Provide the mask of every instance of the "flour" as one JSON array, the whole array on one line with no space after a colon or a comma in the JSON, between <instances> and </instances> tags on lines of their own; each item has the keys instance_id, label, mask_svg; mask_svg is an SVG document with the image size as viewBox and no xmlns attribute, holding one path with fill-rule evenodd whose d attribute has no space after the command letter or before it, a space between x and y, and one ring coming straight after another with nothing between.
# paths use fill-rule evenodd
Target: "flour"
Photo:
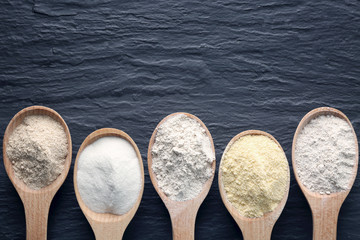
<instances>
[{"instance_id":1,"label":"flour","mask_svg":"<svg viewBox=\"0 0 360 240\"><path fill-rule=\"evenodd\" d=\"M183 114L178 114L166 120L158 129L152 149L152 159L153 163L152 168L155 174L160 189L171 199L177 201L184 201L192 199L198 195L202 190L204 184L212 176L213 172L211 165L215 159L215 155L212 149L210 140L206 133L205 129L195 120Z\"/></svg>"},{"instance_id":2,"label":"flour","mask_svg":"<svg viewBox=\"0 0 360 240\"><path fill-rule=\"evenodd\" d=\"M29 188L36 190L48 186L60 175L64 168L65 160L68 153L68 144L65 131L61 124L50 117L41 115L32 115L24 118L23 122L15 128L9 139L6 150L7 155L13 166L15 176L23 181Z\"/></svg>"},{"instance_id":3,"label":"flour","mask_svg":"<svg viewBox=\"0 0 360 240\"><path fill-rule=\"evenodd\" d=\"M221 162L220 168L222 175L222 183L226 193L226 197L229 201L239 212L243 216L250 218L262 217L265 213L272 212L280 203L287 191L289 179L289 169L287 160L283 151L276 142L266 136L260 135L246 135L235 141L225 152Z\"/></svg>"},{"instance_id":4,"label":"flour","mask_svg":"<svg viewBox=\"0 0 360 240\"><path fill-rule=\"evenodd\" d=\"M302 183L313 192L318 192L321 194L327 194L344 191L349 189L349 184L351 179L356 158L356 148L354 139L354 135L350 126L346 121L337 117L330 115L323 115L311 120L300 132L297 139L295 149L295 161L299 177Z\"/></svg>"},{"instance_id":5,"label":"flour","mask_svg":"<svg viewBox=\"0 0 360 240\"><path fill-rule=\"evenodd\" d=\"M142 185L142 181L140 163L134 148L127 140L117 137L108 136L110 137L102 137L86 147L81 153L78 160L77 179L77 184L81 198L87 206L93 211L99 213L110 213L118 215L124 214L132 208L138 199Z\"/></svg>"}]
</instances>

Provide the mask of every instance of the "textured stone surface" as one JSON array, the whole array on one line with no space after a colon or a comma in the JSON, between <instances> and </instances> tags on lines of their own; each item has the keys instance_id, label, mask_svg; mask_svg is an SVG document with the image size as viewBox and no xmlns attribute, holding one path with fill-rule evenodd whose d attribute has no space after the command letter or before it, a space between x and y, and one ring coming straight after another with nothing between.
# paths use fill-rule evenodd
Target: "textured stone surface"
<instances>
[{"instance_id":1,"label":"textured stone surface","mask_svg":"<svg viewBox=\"0 0 360 240\"><path fill-rule=\"evenodd\" d=\"M225 146L234 135L246 129L260 129L273 134L283 146L290 163L292 137L299 121L309 110L321 106L331 106L342 110L351 120L356 131L360 132L360 64L359 1L352 0L340 1L321 0L317 1L281 0L246 1L242 0L197 2L193 1L124 1L98 0L86 1L64 0L5 0L1 2L0 23L0 135L4 133L6 126L14 114L25 107L36 104L48 106L59 112L68 124L73 138L73 161L81 143L87 135L98 128L113 127L126 131L137 143L144 159L146 179L144 196L138 212L126 231L124 239L171 239L171 224L167 211L153 188L149 178L146 161L147 145L153 130L161 119L172 112L184 111L197 115L208 127L213 136L216 147L217 167ZM54 199L50 211L48 231L48 239L94 239L91 229L77 204L72 184L73 166L64 184ZM207 198L199 211L196 226L196 239L241 239L241 233L222 203L218 192L217 175ZM289 199L284 211L274 229L272 239L308 240L312 237L311 212L292 174ZM25 239L25 222L22 204L1 163L0 168L0 240ZM360 239L359 221L360 209L360 183L358 178L340 213L337 239L344 240Z\"/></svg>"}]
</instances>

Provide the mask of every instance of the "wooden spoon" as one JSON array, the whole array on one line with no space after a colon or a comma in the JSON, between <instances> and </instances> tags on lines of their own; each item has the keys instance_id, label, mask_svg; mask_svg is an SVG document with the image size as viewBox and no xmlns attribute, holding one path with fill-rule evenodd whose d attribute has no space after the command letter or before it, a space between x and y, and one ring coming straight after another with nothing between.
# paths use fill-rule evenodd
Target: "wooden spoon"
<instances>
[{"instance_id":1,"label":"wooden spoon","mask_svg":"<svg viewBox=\"0 0 360 240\"><path fill-rule=\"evenodd\" d=\"M344 113L336 109L328 107L323 107L312 110L303 117L298 126L293 139L292 152L292 161L295 177L311 208L313 219L313 240L335 240L336 236L338 216L342 204L349 193L356 177L358 166L358 158L359 154L358 149L358 144L356 135L351 123ZM349 183L347 191L321 195L320 193L313 192L304 186L298 176L295 158L295 148L298 135L301 132L305 125L309 123L311 120L321 115L333 115L346 121L350 126L353 132L354 140L356 147L356 159L352 174L352 177Z\"/></svg>"},{"instance_id":2,"label":"wooden spoon","mask_svg":"<svg viewBox=\"0 0 360 240\"><path fill-rule=\"evenodd\" d=\"M23 203L25 211L26 221L26 240L47 240L47 227L48 215L51 202L54 196L66 178L71 164L72 152L72 145L70 132L65 122L57 112L49 108L41 106L32 106L22 110L15 115L7 126L4 136L3 143L3 158L6 171L11 181L19 195ZM45 115L50 117L57 121L61 124L65 131L68 143L68 154L65 160L64 170L62 172L55 181L48 186L38 190L34 190L30 188L21 180L15 177L12 165L6 154L6 150L9 138L16 127L23 122L24 118L30 115Z\"/></svg>"},{"instance_id":3,"label":"wooden spoon","mask_svg":"<svg viewBox=\"0 0 360 240\"><path fill-rule=\"evenodd\" d=\"M215 172L216 161L213 161L212 165L213 173L212 177L205 183L201 192L198 196L193 199L185 201L176 201L172 200L165 195L159 187L157 181L156 177L152 169L152 147L153 147L158 129L166 120L174 116L179 114L183 114L195 120L200 123L205 130L210 140L212 149L215 156L215 151L213 141L210 133L204 123L200 119L193 115L188 113L178 112L169 115L162 120L157 126L154 131L151 137L148 149L148 165L149 173L150 177L155 189L164 203L167 208L169 212L172 224L173 234L173 240L193 240L194 238L195 222L197 213L200 206L207 195L210 189L213 179Z\"/></svg>"},{"instance_id":4,"label":"wooden spoon","mask_svg":"<svg viewBox=\"0 0 360 240\"><path fill-rule=\"evenodd\" d=\"M288 180L286 193L285 193L283 198L276 208L271 212L267 213L263 216L258 218L248 218L241 215L240 213L227 199L222 180L221 161L220 166L218 181L220 194L223 202L227 209L234 219L240 228L242 232L244 240L270 240L273 227L280 215L286 203L288 197L290 182L290 171L288 167ZM231 139L223 153L222 158L223 159L226 153L235 141L239 140L238 139L247 135L263 135L268 137L274 141L280 148L282 150L281 146L275 138L271 135L265 132L257 130L249 130L240 133Z\"/></svg>"},{"instance_id":5,"label":"wooden spoon","mask_svg":"<svg viewBox=\"0 0 360 240\"><path fill-rule=\"evenodd\" d=\"M80 207L92 228L94 232L95 236L97 240L121 240L126 228L134 216L140 204L142 197L144 186L144 172L142 160L141 155L138 148L136 144L130 136L124 132L120 130L111 128L105 128L94 131L90 134L83 142L78 151L75 163L74 172L74 186L76 197ZM141 171L142 182L142 186L137 200L133 207L126 213L122 215L118 215L107 213L96 213L86 206L81 197L78 189L77 180L77 173L78 159L81 153L88 145L92 143L98 139L107 136L113 136L122 138L128 141L133 147L136 153L138 158Z\"/></svg>"}]
</instances>

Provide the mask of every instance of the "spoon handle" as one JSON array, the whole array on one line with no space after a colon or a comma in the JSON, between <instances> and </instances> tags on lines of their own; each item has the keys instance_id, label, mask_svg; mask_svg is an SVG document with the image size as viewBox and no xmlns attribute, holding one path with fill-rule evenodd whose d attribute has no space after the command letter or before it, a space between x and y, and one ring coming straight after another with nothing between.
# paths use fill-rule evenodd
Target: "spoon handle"
<instances>
[{"instance_id":1,"label":"spoon handle","mask_svg":"<svg viewBox=\"0 0 360 240\"><path fill-rule=\"evenodd\" d=\"M99 222L95 224L91 224L95 235L96 240L122 240L123 235L126 228L127 227L118 222Z\"/></svg>"},{"instance_id":2,"label":"spoon handle","mask_svg":"<svg viewBox=\"0 0 360 240\"><path fill-rule=\"evenodd\" d=\"M47 227L49 210L51 202L52 201L45 201L47 200L42 201L37 199L33 199L33 201L24 201L25 214L26 220L26 239L29 240L46 240L47 238Z\"/></svg>"},{"instance_id":3,"label":"spoon handle","mask_svg":"<svg viewBox=\"0 0 360 240\"><path fill-rule=\"evenodd\" d=\"M325 198L324 201L320 201L312 206L313 226L313 240L336 240L338 216L341 205L337 204L337 202L333 201L328 201L327 202Z\"/></svg>"},{"instance_id":4,"label":"spoon handle","mask_svg":"<svg viewBox=\"0 0 360 240\"><path fill-rule=\"evenodd\" d=\"M246 240L270 240L273 227L273 224L265 221L255 221L253 222L249 222L238 224L239 225L243 235L243 239Z\"/></svg>"},{"instance_id":5,"label":"spoon handle","mask_svg":"<svg viewBox=\"0 0 360 240\"><path fill-rule=\"evenodd\" d=\"M195 221L196 219L197 211L194 211L194 209L190 208L186 209L185 209L181 212L177 212L176 210L170 213L172 225L173 236L173 240L194 240Z\"/></svg>"}]
</instances>

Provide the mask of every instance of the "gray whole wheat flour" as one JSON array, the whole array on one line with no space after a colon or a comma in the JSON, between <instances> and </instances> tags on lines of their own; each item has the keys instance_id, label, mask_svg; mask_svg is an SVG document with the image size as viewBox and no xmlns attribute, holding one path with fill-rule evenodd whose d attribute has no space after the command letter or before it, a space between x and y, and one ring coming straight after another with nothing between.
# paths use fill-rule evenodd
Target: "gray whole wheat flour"
<instances>
[{"instance_id":1,"label":"gray whole wheat flour","mask_svg":"<svg viewBox=\"0 0 360 240\"><path fill-rule=\"evenodd\" d=\"M356 148L354 139L354 135L350 126L345 120L331 115L322 115L311 120L300 132L297 139L295 147L295 161L298 175L302 183L310 190L322 194L328 194L336 192L340 192L348 189L356 159Z\"/></svg>"},{"instance_id":2,"label":"gray whole wheat flour","mask_svg":"<svg viewBox=\"0 0 360 240\"><path fill-rule=\"evenodd\" d=\"M212 149L210 140L206 133L204 128L195 120L183 114L178 114L166 120L158 129L152 149L152 170L154 171L159 187L170 199L177 201L184 201L192 199L198 195L202 190L204 184L213 175L212 164L215 159L214 153Z\"/></svg>"},{"instance_id":3,"label":"gray whole wheat flour","mask_svg":"<svg viewBox=\"0 0 360 240\"><path fill-rule=\"evenodd\" d=\"M60 175L64 168L65 160L68 153L68 144L65 131L61 124L50 117L41 115L32 115L24 118L23 122L15 128L9 139L6 150L7 155L13 166L15 176L20 179L29 187L35 190L40 189L49 185Z\"/></svg>"}]
</instances>

